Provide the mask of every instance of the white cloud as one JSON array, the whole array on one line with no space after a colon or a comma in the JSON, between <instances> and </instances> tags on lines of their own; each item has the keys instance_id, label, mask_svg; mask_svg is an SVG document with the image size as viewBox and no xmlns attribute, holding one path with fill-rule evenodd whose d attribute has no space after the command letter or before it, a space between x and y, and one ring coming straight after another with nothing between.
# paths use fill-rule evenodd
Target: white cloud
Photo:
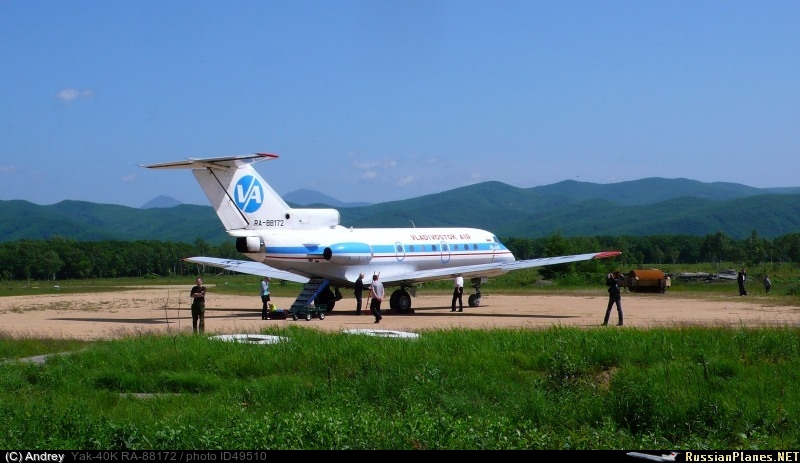
<instances>
[{"instance_id":1,"label":"white cloud","mask_svg":"<svg viewBox=\"0 0 800 463\"><path fill-rule=\"evenodd\" d=\"M80 90L71 88L67 88L58 92L56 96L57 99L65 103L70 103L75 100L80 99L88 99L93 98L94 94L92 90Z\"/></svg>"},{"instance_id":2,"label":"white cloud","mask_svg":"<svg viewBox=\"0 0 800 463\"><path fill-rule=\"evenodd\" d=\"M401 178L397 181L397 185L400 186L406 186L415 183L419 180L419 177L414 175L411 175Z\"/></svg>"},{"instance_id":3,"label":"white cloud","mask_svg":"<svg viewBox=\"0 0 800 463\"><path fill-rule=\"evenodd\" d=\"M5 174L12 174L17 172L17 170L15 166L0 166L0 173Z\"/></svg>"},{"instance_id":4,"label":"white cloud","mask_svg":"<svg viewBox=\"0 0 800 463\"><path fill-rule=\"evenodd\" d=\"M348 156L351 160L351 166L358 170L370 170L378 168L389 169L397 167L397 162L393 159L382 159L384 160L369 159L363 160L355 159L355 155L349 154Z\"/></svg>"},{"instance_id":5,"label":"white cloud","mask_svg":"<svg viewBox=\"0 0 800 463\"><path fill-rule=\"evenodd\" d=\"M125 183L132 181L133 181L138 177L134 174L130 174L132 175L123 176L121 180Z\"/></svg>"}]
</instances>

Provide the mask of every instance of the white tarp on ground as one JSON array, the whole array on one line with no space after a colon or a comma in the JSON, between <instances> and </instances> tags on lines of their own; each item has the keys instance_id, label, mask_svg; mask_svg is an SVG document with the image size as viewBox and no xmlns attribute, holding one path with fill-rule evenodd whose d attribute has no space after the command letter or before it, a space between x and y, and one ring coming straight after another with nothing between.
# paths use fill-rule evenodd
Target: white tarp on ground
<instances>
[{"instance_id":1,"label":"white tarp on ground","mask_svg":"<svg viewBox=\"0 0 800 463\"><path fill-rule=\"evenodd\" d=\"M400 338L408 338L413 339L419 337L419 334L411 332L389 330L371 329L351 329L342 331L345 333L352 334L361 334L371 336L383 337Z\"/></svg>"},{"instance_id":2,"label":"white tarp on ground","mask_svg":"<svg viewBox=\"0 0 800 463\"><path fill-rule=\"evenodd\" d=\"M274 344L280 342L284 342L289 340L289 338L279 336L269 335L247 334L230 334L228 335L219 335L211 337L210 339L231 342L236 342L254 344Z\"/></svg>"}]
</instances>

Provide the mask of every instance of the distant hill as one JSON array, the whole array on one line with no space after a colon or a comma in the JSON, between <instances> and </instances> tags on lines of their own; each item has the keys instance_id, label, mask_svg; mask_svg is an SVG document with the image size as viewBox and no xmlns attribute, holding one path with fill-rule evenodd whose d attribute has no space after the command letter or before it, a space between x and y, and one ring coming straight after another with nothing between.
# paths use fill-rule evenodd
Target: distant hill
<instances>
[{"instance_id":1,"label":"distant hill","mask_svg":"<svg viewBox=\"0 0 800 463\"><path fill-rule=\"evenodd\" d=\"M362 207L372 205L372 203L364 202L354 202L346 203L319 192L306 189L300 189L288 193L282 196L286 202L294 205L304 207L316 205L337 208Z\"/></svg>"},{"instance_id":2,"label":"distant hill","mask_svg":"<svg viewBox=\"0 0 800 463\"><path fill-rule=\"evenodd\" d=\"M167 196L162 195L155 198L149 201L140 207L141 209L160 208L168 208L177 206L183 203L174 198Z\"/></svg>"},{"instance_id":3,"label":"distant hill","mask_svg":"<svg viewBox=\"0 0 800 463\"><path fill-rule=\"evenodd\" d=\"M684 235L699 236L721 232L735 239L744 239L754 231L765 239L800 232L800 188L762 189L729 183L705 183L684 179L651 178L613 184L598 184L570 181L524 189L497 182L485 182L444 192L405 200L360 206L343 203L321 194L285 195L287 202L306 207L334 207L340 210L342 225L357 227L431 227L464 226L487 229L502 237L537 238L559 233L565 236L619 236ZM168 208L170 197L155 198L142 208L74 201L69 201L43 206L20 200L0 201L0 242L24 239L46 239L56 236L85 241L114 240L148 240L192 242L198 239L217 244L230 240L211 206L179 204Z\"/></svg>"}]
</instances>

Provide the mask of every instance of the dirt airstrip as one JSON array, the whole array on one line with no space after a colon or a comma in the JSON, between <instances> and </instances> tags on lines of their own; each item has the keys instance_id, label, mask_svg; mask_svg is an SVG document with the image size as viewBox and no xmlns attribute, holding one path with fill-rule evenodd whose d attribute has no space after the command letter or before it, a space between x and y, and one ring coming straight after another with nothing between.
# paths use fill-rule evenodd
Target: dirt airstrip
<instances>
[{"instance_id":1,"label":"dirt airstrip","mask_svg":"<svg viewBox=\"0 0 800 463\"><path fill-rule=\"evenodd\" d=\"M355 300L348 293L323 320L261 320L259 297L214 294L214 287L210 285L206 308L206 334L259 333L264 327L296 324L321 330L340 331L347 329L381 329L419 332L432 329L509 327L530 329L554 326L570 326L599 329L605 312L607 297L602 290L579 295L495 295L484 293L480 308L464 308L464 313L451 313L449 295L422 295L412 298L413 314L396 314L386 310L382 323L376 324L367 310L362 316L355 316ZM191 285L149 287L108 293L62 294L0 297L0 334L17 337L39 337L85 339L109 339L138 334L192 332L188 295ZM694 299L668 294L623 294L624 329L690 325L717 326L800 326L800 308L775 304L772 300L757 295L741 297L734 292L730 295ZM278 308L289 308L294 298L278 297L272 299ZM616 324L616 311L612 310L610 325ZM603 329L620 329L610 326Z\"/></svg>"}]
</instances>

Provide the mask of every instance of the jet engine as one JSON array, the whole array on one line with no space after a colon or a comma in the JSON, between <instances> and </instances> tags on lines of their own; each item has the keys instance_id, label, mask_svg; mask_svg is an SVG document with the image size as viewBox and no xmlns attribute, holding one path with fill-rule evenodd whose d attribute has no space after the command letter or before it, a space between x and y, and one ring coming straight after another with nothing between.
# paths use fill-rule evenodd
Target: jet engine
<instances>
[{"instance_id":1,"label":"jet engine","mask_svg":"<svg viewBox=\"0 0 800 463\"><path fill-rule=\"evenodd\" d=\"M236 240L236 250L241 253L257 253L262 251L261 241L260 237L254 236L249 236L245 237L238 237Z\"/></svg>"},{"instance_id":2,"label":"jet engine","mask_svg":"<svg viewBox=\"0 0 800 463\"><path fill-rule=\"evenodd\" d=\"M323 258L332 263L344 265L357 265L369 263L373 257L373 250L367 243L338 243L325 248L323 251Z\"/></svg>"}]
</instances>

